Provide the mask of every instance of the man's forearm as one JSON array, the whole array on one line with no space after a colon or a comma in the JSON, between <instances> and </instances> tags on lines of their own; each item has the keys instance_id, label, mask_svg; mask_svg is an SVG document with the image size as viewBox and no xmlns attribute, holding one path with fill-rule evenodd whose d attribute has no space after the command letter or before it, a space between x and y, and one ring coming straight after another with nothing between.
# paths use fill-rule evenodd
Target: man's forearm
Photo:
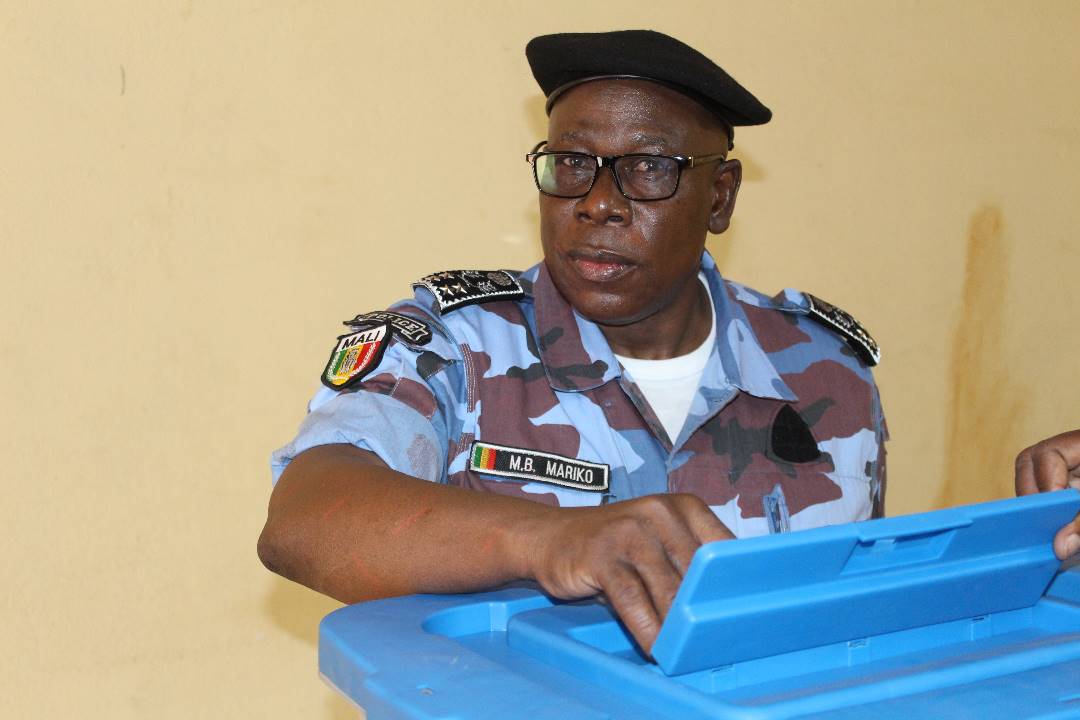
<instances>
[{"instance_id":1,"label":"man's forearm","mask_svg":"<svg viewBox=\"0 0 1080 720\"><path fill-rule=\"evenodd\" d=\"M332 445L310 449L292 460L272 493L267 523L259 542L259 555L270 570L348 603L412 593L453 593L486 590L517 579L535 579L549 594L569 600L604 593L642 648L649 650L694 553L702 543L733 537L700 498L683 494L661 494L587 508L554 508L518 498L470 491L417 479L390 470L376 456L347 445Z\"/></svg>"},{"instance_id":2,"label":"man's forearm","mask_svg":"<svg viewBox=\"0 0 1080 720\"><path fill-rule=\"evenodd\" d=\"M527 575L528 542L522 531L554 509L528 501L492 494L471 492L406 476L389 469L374 456L347 445L316 447L296 457L283 473L271 497L267 522L259 541L259 556L270 570L345 602L424 592L451 593L488 589Z\"/></svg>"}]
</instances>

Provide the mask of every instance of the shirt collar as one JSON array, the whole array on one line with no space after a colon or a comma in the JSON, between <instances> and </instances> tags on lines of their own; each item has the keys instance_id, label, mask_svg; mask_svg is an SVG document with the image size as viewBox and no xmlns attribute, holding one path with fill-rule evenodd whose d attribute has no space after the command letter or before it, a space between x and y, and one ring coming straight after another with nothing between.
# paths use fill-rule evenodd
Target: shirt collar
<instances>
[{"instance_id":1,"label":"shirt collar","mask_svg":"<svg viewBox=\"0 0 1080 720\"><path fill-rule=\"evenodd\" d=\"M737 296L736 286L723 280L712 256L706 251L702 258L701 269L710 287L716 314L716 351L713 357L719 357L720 364L711 363L706 369L702 385L718 384L722 380L744 392L762 398L793 401L798 398L782 379L779 372L762 346Z\"/></svg>"}]
</instances>

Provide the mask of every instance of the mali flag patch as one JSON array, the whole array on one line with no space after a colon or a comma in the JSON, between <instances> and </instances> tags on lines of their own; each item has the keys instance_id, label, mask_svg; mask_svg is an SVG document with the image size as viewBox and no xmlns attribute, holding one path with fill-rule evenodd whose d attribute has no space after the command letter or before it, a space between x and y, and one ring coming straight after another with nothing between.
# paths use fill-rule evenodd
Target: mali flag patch
<instances>
[{"instance_id":1,"label":"mali flag patch","mask_svg":"<svg viewBox=\"0 0 1080 720\"><path fill-rule=\"evenodd\" d=\"M321 378L324 385L335 390L343 389L359 381L378 365L385 351L389 336L389 324L384 323L339 337Z\"/></svg>"}]
</instances>

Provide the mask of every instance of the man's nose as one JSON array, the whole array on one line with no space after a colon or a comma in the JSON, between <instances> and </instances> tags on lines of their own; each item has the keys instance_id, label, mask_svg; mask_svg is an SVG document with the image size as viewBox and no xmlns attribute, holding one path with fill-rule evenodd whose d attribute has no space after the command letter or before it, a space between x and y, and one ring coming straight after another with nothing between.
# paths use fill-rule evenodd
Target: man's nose
<instances>
[{"instance_id":1,"label":"man's nose","mask_svg":"<svg viewBox=\"0 0 1080 720\"><path fill-rule=\"evenodd\" d=\"M630 203L620 192L615 180L614 169L610 167L601 167L597 177L589 193L578 201L577 208L577 216L579 220L599 224L624 224L630 222Z\"/></svg>"}]
</instances>

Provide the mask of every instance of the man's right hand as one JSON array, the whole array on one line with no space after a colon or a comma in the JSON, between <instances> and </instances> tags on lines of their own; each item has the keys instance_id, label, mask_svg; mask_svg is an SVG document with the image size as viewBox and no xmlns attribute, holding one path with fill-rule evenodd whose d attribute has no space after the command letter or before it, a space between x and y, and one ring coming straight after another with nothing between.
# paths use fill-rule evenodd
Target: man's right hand
<instances>
[{"instance_id":1,"label":"man's right hand","mask_svg":"<svg viewBox=\"0 0 1080 720\"><path fill-rule=\"evenodd\" d=\"M547 593L562 599L577 599L603 594L642 649L650 651L694 553L701 544L734 538L732 534L700 499L692 494L655 495L598 507L560 509L526 524L524 543L528 575L538 581Z\"/></svg>"},{"instance_id":2,"label":"man's right hand","mask_svg":"<svg viewBox=\"0 0 1080 720\"><path fill-rule=\"evenodd\" d=\"M287 468L273 491L258 554L270 570L348 603L414 593L461 593L488 590L521 578L535 580L549 593L564 600L604 595L642 649L649 652L694 552L702 543L733 538L731 534L700 499L690 495L656 495L590 508L556 508L519 498L436 484L397 473L372 454L348 445L327 445L303 452Z\"/></svg>"}]
</instances>

